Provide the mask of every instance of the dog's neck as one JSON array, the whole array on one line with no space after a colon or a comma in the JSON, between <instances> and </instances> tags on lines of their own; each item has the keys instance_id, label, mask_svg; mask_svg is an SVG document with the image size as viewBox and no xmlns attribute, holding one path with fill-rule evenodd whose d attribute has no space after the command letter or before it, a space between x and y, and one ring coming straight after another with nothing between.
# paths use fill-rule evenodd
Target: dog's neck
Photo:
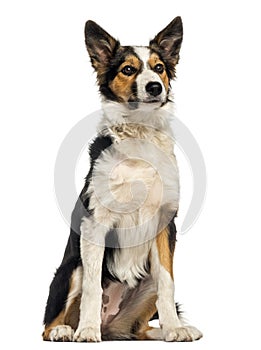
<instances>
[{"instance_id":1,"label":"dog's neck","mask_svg":"<svg viewBox=\"0 0 261 350\"><path fill-rule=\"evenodd\" d=\"M173 105L170 101L163 106L153 106L148 104L144 104L135 109L128 108L125 104L111 101L102 101L103 117L101 121L98 126L98 132L102 133L102 134L106 133L106 130L114 130L128 124L132 125L132 129L135 125L135 128L140 129L142 126L157 130L172 136L172 132L170 126L170 121L173 116Z\"/></svg>"},{"instance_id":2,"label":"dog's neck","mask_svg":"<svg viewBox=\"0 0 261 350\"><path fill-rule=\"evenodd\" d=\"M171 106L164 105L164 106L152 110L148 108L133 110L128 111L127 107L122 104L111 102L103 104L103 117L97 131L104 136L109 136L115 143L119 143L124 140L129 139L133 139L146 140L155 144L165 152L173 157L174 139L170 125L170 121L173 114L169 112L172 110Z\"/></svg>"}]
</instances>

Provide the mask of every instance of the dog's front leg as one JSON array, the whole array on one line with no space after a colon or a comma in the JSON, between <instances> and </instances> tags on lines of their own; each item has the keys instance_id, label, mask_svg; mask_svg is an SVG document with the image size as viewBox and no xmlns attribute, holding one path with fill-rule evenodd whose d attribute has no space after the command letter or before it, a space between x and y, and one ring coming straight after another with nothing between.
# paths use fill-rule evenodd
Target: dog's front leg
<instances>
[{"instance_id":1,"label":"dog's front leg","mask_svg":"<svg viewBox=\"0 0 261 350\"><path fill-rule=\"evenodd\" d=\"M162 331L162 338L166 341L191 341L196 340L202 337L202 333L194 327L190 326L184 326L181 322L178 317L174 300L174 290L173 267L173 252L169 244L169 232L167 227L161 232L160 232L153 243L151 253L151 273L156 283L157 289L157 300L156 304L158 311L160 324Z\"/></svg>"},{"instance_id":2,"label":"dog's front leg","mask_svg":"<svg viewBox=\"0 0 261 350\"><path fill-rule=\"evenodd\" d=\"M83 266L82 294L80 308L80 317L78 327L74 336L74 341L81 342L97 342L101 341L101 316L102 294L101 280L102 272L102 265L104 253L104 242L105 232L102 232L95 227L89 219L85 218L81 226L81 255ZM100 235L99 242L94 238ZM87 233L91 231L91 236Z\"/></svg>"}]
</instances>

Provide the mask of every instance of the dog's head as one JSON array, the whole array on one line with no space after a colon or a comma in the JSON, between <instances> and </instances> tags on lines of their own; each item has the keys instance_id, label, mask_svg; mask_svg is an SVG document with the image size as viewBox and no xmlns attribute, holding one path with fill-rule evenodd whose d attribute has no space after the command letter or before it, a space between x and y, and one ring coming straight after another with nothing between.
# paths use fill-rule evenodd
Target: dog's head
<instances>
[{"instance_id":1,"label":"dog's head","mask_svg":"<svg viewBox=\"0 0 261 350\"><path fill-rule=\"evenodd\" d=\"M86 44L91 60L92 65L97 73L97 78L101 94L107 100L123 103L130 109L137 109L141 103L151 106L153 110L162 106L167 103L170 90L170 80L175 77L175 67L178 62L183 33L181 17L176 17L168 26L157 34L154 39L150 41L149 46L121 46L119 41L115 39L93 21L88 21L85 26L85 36Z\"/></svg>"}]
</instances>

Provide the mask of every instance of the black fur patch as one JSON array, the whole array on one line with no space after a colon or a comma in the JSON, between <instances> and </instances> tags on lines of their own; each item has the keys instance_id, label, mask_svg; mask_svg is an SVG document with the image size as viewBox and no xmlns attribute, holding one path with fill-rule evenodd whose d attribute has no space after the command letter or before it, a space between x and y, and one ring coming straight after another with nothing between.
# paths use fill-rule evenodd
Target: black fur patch
<instances>
[{"instance_id":1,"label":"black fur patch","mask_svg":"<svg viewBox=\"0 0 261 350\"><path fill-rule=\"evenodd\" d=\"M92 175L95 163L95 161L99 158L101 154L104 150L112 145L112 141L110 137L106 137L104 136L98 135L98 137L93 141L89 147L90 163L91 161L89 172L85 179L85 184L81 192L80 197L85 209L88 209L89 203L89 199L86 194Z\"/></svg>"},{"instance_id":2,"label":"black fur patch","mask_svg":"<svg viewBox=\"0 0 261 350\"><path fill-rule=\"evenodd\" d=\"M169 237L168 235L169 243L169 248L171 253L173 253L175 248L176 239L176 235L177 231L176 230L176 226L174 221L175 215L174 217L171 221L168 226L169 230Z\"/></svg>"},{"instance_id":3,"label":"black fur patch","mask_svg":"<svg viewBox=\"0 0 261 350\"><path fill-rule=\"evenodd\" d=\"M44 324L49 325L59 314L64 308L69 290L69 284L71 276L73 271L80 263L78 258L72 258L68 260L67 259L66 263L62 264L57 270L53 280L50 286L49 296L47 302L44 319Z\"/></svg>"},{"instance_id":4,"label":"black fur patch","mask_svg":"<svg viewBox=\"0 0 261 350\"><path fill-rule=\"evenodd\" d=\"M137 109L139 105L139 101L137 95L137 85L136 81L135 81L132 86L132 94L128 101L130 109Z\"/></svg>"},{"instance_id":5,"label":"black fur patch","mask_svg":"<svg viewBox=\"0 0 261 350\"><path fill-rule=\"evenodd\" d=\"M105 238L105 246L106 246L104 254L102 269L102 284L108 279L112 281L119 281L115 276L111 275L107 267L109 263L113 262L114 258L114 253L115 249L118 249L119 245L118 236L115 230L110 230L107 234Z\"/></svg>"}]
</instances>

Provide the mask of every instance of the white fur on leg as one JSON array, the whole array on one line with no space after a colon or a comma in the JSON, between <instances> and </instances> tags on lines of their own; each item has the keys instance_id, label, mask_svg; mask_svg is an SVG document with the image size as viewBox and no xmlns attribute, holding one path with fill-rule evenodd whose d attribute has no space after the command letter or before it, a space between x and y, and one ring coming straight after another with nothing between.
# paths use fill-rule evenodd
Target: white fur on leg
<instances>
[{"instance_id":1,"label":"white fur on leg","mask_svg":"<svg viewBox=\"0 0 261 350\"><path fill-rule=\"evenodd\" d=\"M88 240L88 233L90 230L92 235L94 234L95 226L91 220L85 217L81 226L81 255L83 266L83 274L82 295L80 307L80 317L79 324L74 336L74 341L82 342L86 341L97 342L101 341L101 330L100 332L101 318L102 292L101 284L102 266L104 252L104 246L95 245ZM105 232L97 232L97 234L104 235L105 238Z\"/></svg>"}]
</instances>

